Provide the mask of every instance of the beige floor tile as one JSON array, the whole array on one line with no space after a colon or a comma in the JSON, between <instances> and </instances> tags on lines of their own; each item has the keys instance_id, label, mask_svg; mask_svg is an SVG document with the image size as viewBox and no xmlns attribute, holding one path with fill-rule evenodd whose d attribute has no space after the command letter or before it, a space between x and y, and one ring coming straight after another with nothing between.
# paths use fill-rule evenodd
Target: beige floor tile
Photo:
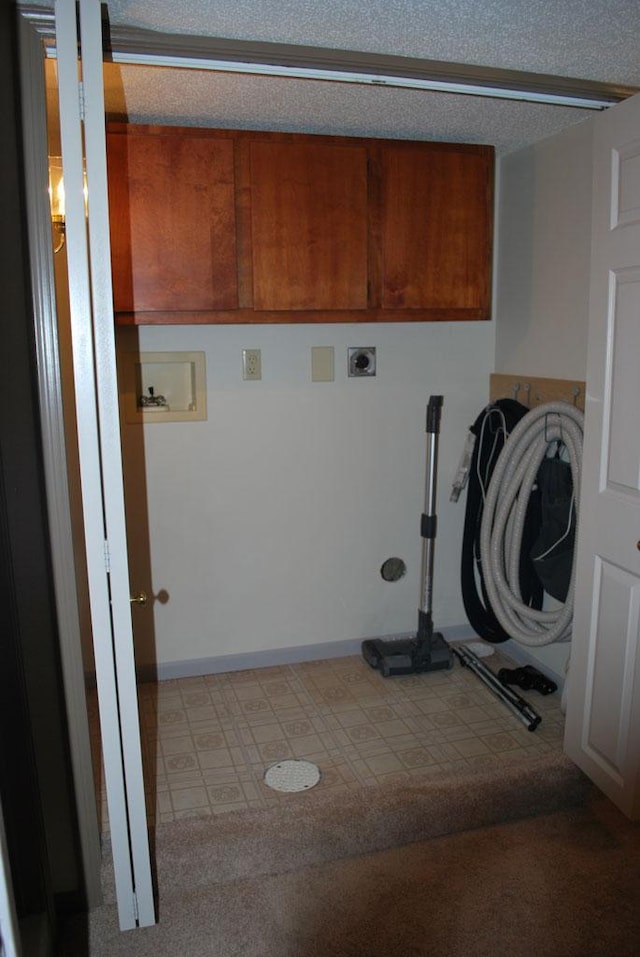
<instances>
[{"instance_id":1,"label":"beige floor tile","mask_svg":"<svg viewBox=\"0 0 640 957\"><path fill-rule=\"evenodd\" d=\"M436 759L432 757L429 749L422 747L417 747L400 751L398 756L403 766L409 770L417 768L421 768L438 763Z\"/></svg>"},{"instance_id":2,"label":"beige floor tile","mask_svg":"<svg viewBox=\"0 0 640 957\"><path fill-rule=\"evenodd\" d=\"M380 736L384 738L395 738L406 735L408 731L407 725L401 719L394 719L396 720L376 721L374 725Z\"/></svg>"},{"instance_id":3,"label":"beige floor tile","mask_svg":"<svg viewBox=\"0 0 640 957\"><path fill-rule=\"evenodd\" d=\"M201 686L196 689L195 687L189 690L181 691L184 708L189 709L210 705L211 703L211 698L205 686Z\"/></svg>"},{"instance_id":4,"label":"beige floor tile","mask_svg":"<svg viewBox=\"0 0 640 957\"><path fill-rule=\"evenodd\" d=\"M307 718L302 718L295 720L287 720L280 726L287 738L301 738L316 732L320 732L323 729Z\"/></svg>"},{"instance_id":5,"label":"beige floor tile","mask_svg":"<svg viewBox=\"0 0 640 957\"><path fill-rule=\"evenodd\" d=\"M198 761L194 752L190 753L182 753L169 756L165 759L165 767L168 774L175 772L185 772L198 769Z\"/></svg>"},{"instance_id":6,"label":"beige floor tile","mask_svg":"<svg viewBox=\"0 0 640 957\"><path fill-rule=\"evenodd\" d=\"M385 680L357 656L227 674L211 675L141 685L139 691L145 791L150 820L159 821L223 813L248 807L265 807L301 796L283 795L268 788L263 780L265 769L283 758L315 761L322 772L318 790L338 792L389 781L427 777L444 771L496 767L563 747L564 720L559 707L559 694L545 697L532 693L523 695L544 719L534 734L467 669L454 667L453 671ZM96 693L88 692L91 742L102 829L108 830ZM495 671L511 664L497 653L486 663Z\"/></svg>"},{"instance_id":7,"label":"beige floor tile","mask_svg":"<svg viewBox=\"0 0 640 957\"><path fill-rule=\"evenodd\" d=\"M506 732L496 734L483 735L481 740L492 752L504 752L511 751L518 748L518 743L514 736Z\"/></svg>"},{"instance_id":8,"label":"beige floor tile","mask_svg":"<svg viewBox=\"0 0 640 957\"><path fill-rule=\"evenodd\" d=\"M213 768L226 767L234 767L234 762L230 750L226 748L206 751L199 751L197 755L198 762L201 769L205 770Z\"/></svg>"},{"instance_id":9,"label":"beige floor tile","mask_svg":"<svg viewBox=\"0 0 640 957\"><path fill-rule=\"evenodd\" d=\"M483 755L488 755L493 753L486 743L480 739L474 737L457 740L454 745L450 745L463 757L471 757Z\"/></svg>"},{"instance_id":10,"label":"beige floor tile","mask_svg":"<svg viewBox=\"0 0 640 957\"><path fill-rule=\"evenodd\" d=\"M174 728L179 725L181 730L187 723L186 713L183 710L169 709L167 710L160 710L158 714L158 722L161 729Z\"/></svg>"},{"instance_id":11,"label":"beige floor tile","mask_svg":"<svg viewBox=\"0 0 640 957\"><path fill-rule=\"evenodd\" d=\"M201 786L175 790L171 790L171 799L174 811L176 812L184 810L207 806L209 802L207 795L207 790Z\"/></svg>"},{"instance_id":12,"label":"beige floor tile","mask_svg":"<svg viewBox=\"0 0 640 957\"><path fill-rule=\"evenodd\" d=\"M278 723L271 723L252 728L247 730L247 736L242 738L247 744L247 740L260 744L268 742L285 740L286 734L282 725Z\"/></svg>"},{"instance_id":13,"label":"beige floor tile","mask_svg":"<svg viewBox=\"0 0 640 957\"><path fill-rule=\"evenodd\" d=\"M241 783L235 784L225 784L215 785L207 787L206 792L209 802L212 807L223 805L237 804L246 802L245 796Z\"/></svg>"},{"instance_id":14,"label":"beige floor tile","mask_svg":"<svg viewBox=\"0 0 640 957\"><path fill-rule=\"evenodd\" d=\"M366 760L366 764L372 774L379 776L382 775L387 775L393 772L404 770L404 765L396 755L392 753L387 753L379 756L373 756Z\"/></svg>"},{"instance_id":15,"label":"beige floor tile","mask_svg":"<svg viewBox=\"0 0 640 957\"><path fill-rule=\"evenodd\" d=\"M293 754L296 758L306 758L313 759L314 756L327 754L327 750L324 743L318 735L311 735L298 738L290 738L288 742Z\"/></svg>"},{"instance_id":16,"label":"beige floor tile","mask_svg":"<svg viewBox=\"0 0 640 957\"><path fill-rule=\"evenodd\" d=\"M205 732L199 731L193 733L193 741L197 750L211 750L219 748L228 743L228 735L220 731L209 731Z\"/></svg>"},{"instance_id":17,"label":"beige floor tile","mask_svg":"<svg viewBox=\"0 0 640 957\"><path fill-rule=\"evenodd\" d=\"M190 752L194 750L194 739L190 736L177 736L165 738L161 740L161 751L165 756Z\"/></svg>"}]
</instances>

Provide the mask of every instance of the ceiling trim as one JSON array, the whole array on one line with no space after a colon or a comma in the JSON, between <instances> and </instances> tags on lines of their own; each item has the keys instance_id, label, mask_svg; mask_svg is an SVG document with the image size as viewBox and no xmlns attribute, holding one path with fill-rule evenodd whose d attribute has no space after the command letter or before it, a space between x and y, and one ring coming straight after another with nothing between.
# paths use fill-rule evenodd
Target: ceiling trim
<instances>
[{"instance_id":1,"label":"ceiling trim","mask_svg":"<svg viewBox=\"0 0 640 957\"><path fill-rule=\"evenodd\" d=\"M178 34L169 34L114 25L109 29L107 45L113 62L165 65L307 79L325 80L409 88L549 103L581 108L604 109L638 92L637 88L574 78L375 53Z\"/></svg>"},{"instance_id":2,"label":"ceiling trim","mask_svg":"<svg viewBox=\"0 0 640 957\"><path fill-rule=\"evenodd\" d=\"M247 73L272 76L367 84L383 87L400 87L560 105L584 109L603 109L640 92L639 88L584 79L401 56L307 46L157 32L138 28L111 24L105 19L103 23L105 58L118 63ZM51 11L35 7L21 7L21 13L37 22L38 29L50 42L47 47L48 54L55 57L55 35Z\"/></svg>"}]
</instances>

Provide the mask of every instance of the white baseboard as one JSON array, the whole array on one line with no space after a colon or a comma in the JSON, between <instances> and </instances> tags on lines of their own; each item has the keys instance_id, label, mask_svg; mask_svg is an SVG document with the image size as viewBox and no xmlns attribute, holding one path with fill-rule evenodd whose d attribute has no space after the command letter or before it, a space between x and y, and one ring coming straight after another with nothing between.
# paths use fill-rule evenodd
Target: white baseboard
<instances>
[{"instance_id":1,"label":"white baseboard","mask_svg":"<svg viewBox=\"0 0 640 957\"><path fill-rule=\"evenodd\" d=\"M359 655L363 639L347 640L236 654L141 665L136 668L138 680L142 682L157 681L269 667L325 659ZM473 640L474 634L468 625L445 627L439 630L447 641ZM412 637L415 633L408 633L372 637L387 639ZM87 685L91 687L95 686L95 673L88 673L86 677Z\"/></svg>"}]
</instances>

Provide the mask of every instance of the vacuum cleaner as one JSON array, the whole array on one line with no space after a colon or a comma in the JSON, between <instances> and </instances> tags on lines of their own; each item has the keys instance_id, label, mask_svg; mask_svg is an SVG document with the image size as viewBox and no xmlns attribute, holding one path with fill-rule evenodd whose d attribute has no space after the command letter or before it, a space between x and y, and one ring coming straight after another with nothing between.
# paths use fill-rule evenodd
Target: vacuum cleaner
<instances>
[{"instance_id":1,"label":"vacuum cleaner","mask_svg":"<svg viewBox=\"0 0 640 957\"><path fill-rule=\"evenodd\" d=\"M422 600L418 615L418 629L415 637L400 639L368 639L363 642L361 648L363 657L371 667L380 670L384 677L421 673L453 668L453 653L440 632L434 632L432 614L434 551L437 521L435 509L436 499L438 442L443 396L433 394L429 399L426 415L427 453L427 473L425 507L421 522L422 550Z\"/></svg>"},{"instance_id":2,"label":"vacuum cleaner","mask_svg":"<svg viewBox=\"0 0 640 957\"><path fill-rule=\"evenodd\" d=\"M426 415L427 459L425 509L421 519L422 553L422 600L418 615L418 629L415 637L393 639L366 639L361 646L363 658L373 668L379 670L384 677L415 674L453 668L455 654L463 666L468 667L532 732L540 725L541 717L530 705L480 661L471 648L459 643L453 650L440 632L434 632L432 615L434 552L437 521L435 508L436 502L438 440L443 399L440 394L429 398Z\"/></svg>"}]
</instances>

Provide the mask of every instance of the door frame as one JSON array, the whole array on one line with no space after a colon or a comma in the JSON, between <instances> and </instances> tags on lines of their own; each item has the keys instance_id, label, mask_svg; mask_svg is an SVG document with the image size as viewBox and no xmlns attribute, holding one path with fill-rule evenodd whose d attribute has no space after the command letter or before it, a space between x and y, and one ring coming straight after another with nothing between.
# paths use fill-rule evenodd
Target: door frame
<instances>
[{"instance_id":1,"label":"door frame","mask_svg":"<svg viewBox=\"0 0 640 957\"><path fill-rule=\"evenodd\" d=\"M19 16L20 70L27 219L31 273L36 356L46 497L62 673L80 846L88 908L98 907L102 900L100 839L92 760L82 651L68 478L59 341L56 306L50 213L48 203L47 124L43 42L56 34L53 13L47 17L40 13L36 20L22 9Z\"/></svg>"},{"instance_id":2,"label":"door frame","mask_svg":"<svg viewBox=\"0 0 640 957\"><path fill-rule=\"evenodd\" d=\"M142 762L140 725L135 668L125 516L110 250L103 73L103 38L100 0L55 0L55 33L62 160L65 180L65 224L73 371L87 576L100 721L104 778L106 787L118 918L121 931L156 923Z\"/></svg>"},{"instance_id":3,"label":"door frame","mask_svg":"<svg viewBox=\"0 0 640 957\"><path fill-rule=\"evenodd\" d=\"M73 554L54 285L48 186L44 61L47 44L55 44L58 61L62 135L67 193L66 230L75 389L88 578L116 894L121 931L155 923L155 915L143 780L124 521L113 320L111 300L102 70L102 29L99 0L80 0L80 26L85 58L82 66L88 116L81 118L78 72L78 29L75 0L56 0L54 13L19 9L20 52L23 94L32 281L48 503L52 527L52 561L57 570L55 590L60 626L62 668L78 802L83 861L86 871L88 904L95 907L101 900L101 855L90 748ZM89 246L82 195L83 121L92 159L92 215L89 219ZM94 331L91 318L99 316Z\"/></svg>"}]
</instances>

